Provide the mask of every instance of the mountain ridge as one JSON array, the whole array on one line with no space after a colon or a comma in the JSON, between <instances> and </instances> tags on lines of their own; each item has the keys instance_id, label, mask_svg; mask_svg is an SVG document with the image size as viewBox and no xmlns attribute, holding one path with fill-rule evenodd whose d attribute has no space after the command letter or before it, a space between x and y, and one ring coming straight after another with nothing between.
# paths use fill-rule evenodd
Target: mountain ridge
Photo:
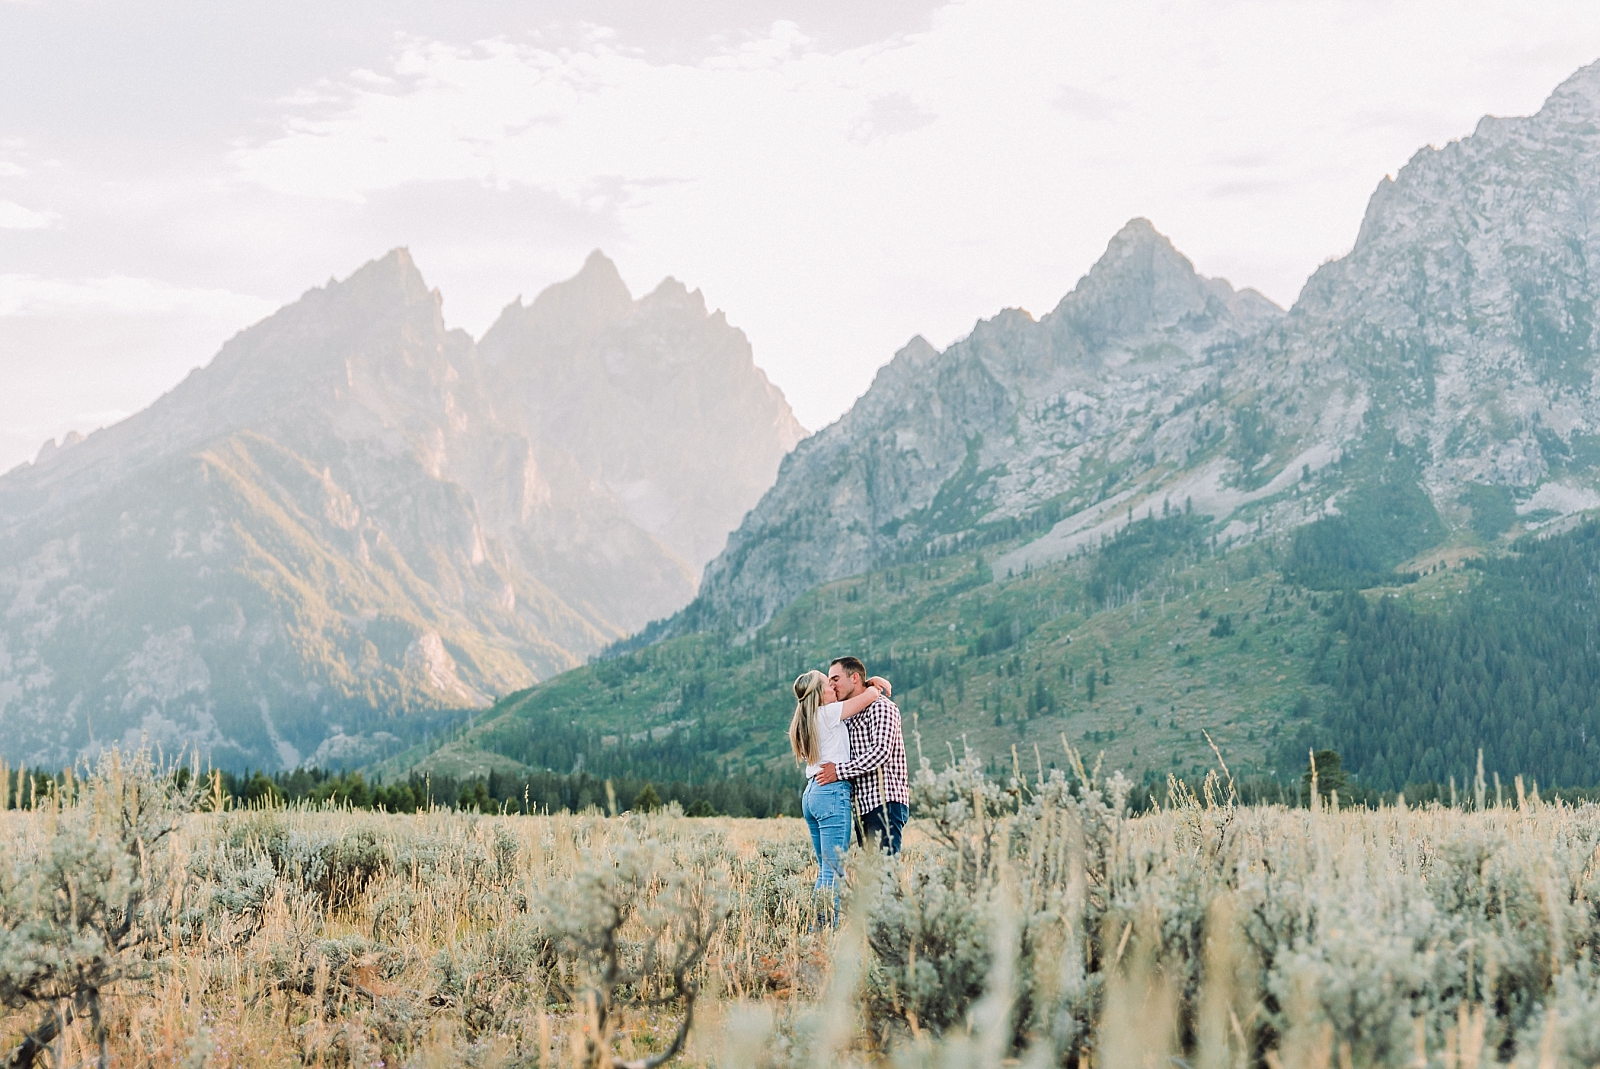
<instances>
[{"instance_id":1,"label":"mountain ridge","mask_svg":"<svg viewBox=\"0 0 1600 1069\"><path fill-rule=\"evenodd\" d=\"M1473 487L1502 488L1522 515L1548 510L1563 515L1600 504L1600 407L1594 309L1600 297L1600 239L1587 220L1600 214L1600 70L1597 62L1567 78L1532 117L1483 119L1473 134L1438 149L1424 148L1370 197L1353 251L1318 268L1286 313L1253 292L1204 278L1146 219L1130 220L1083 279L1042 319L1005 309L939 353L914 342L888 363L852 411L802 444L705 574L697 600L653 636L710 628L749 634L808 587L918 556L938 555L1011 522L1042 531L994 563L1017 572L1091 549L1131 519L1182 504L1218 518L1222 540L1235 543L1297 529L1373 498L1361 489L1393 465L1375 458L1380 438L1414 459L1440 535L1471 520Z\"/></svg>"},{"instance_id":2,"label":"mountain ridge","mask_svg":"<svg viewBox=\"0 0 1600 1069\"><path fill-rule=\"evenodd\" d=\"M0 477L0 752L35 763L63 763L97 746L146 738L172 751L192 744L226 765L345 761L390 748L453 708L486 706L495 696L571 667L596 649L690 600L696 566L639 524L600 472L549 432L550 415L523 404L512 369L485 361L469 334L445 326L440 291L429 288L406 249L397 249L304 296L229 340L215 357L141 413ZM776 464L789 407L762 375L755 383L768 417L750 429L751 457L731 457L673 439L680 479L663 490L669 501L692 500L699 482L722 478L737 492ZM671 353L686 367L708 360L726 374L725 348L743 354L735 373L758 376L742 334L667 288L651 308L658 331L683 335ZM584 348L597 316L580 306L544 348L553 361ZM614 264L596 252L578 277L604 301L607 272L621 285ZM613 353L647 368L663 354L611 338ZM672 432L670 418L632 427L644 440ZM573 290L542 296L545 310Z\"/></svg>"},{"instance_id":3,"label":"mountain ridge","mask_svg":"<svg viewBox=\"0 0 1600 1069\"><path fill-rule=\"evenodd\" d=\"M702 294L669 276L651 292L635 300L610 261L596 251L575 278L548 288L530 306L514 302L485 334L479 347L505 387L552 442L571 453L620 503L631 520L670 547L698 573L774 477L781 459L806 435L777 390L755 364L749 342L719 311L709 312ZM694 479L686 473L706 470L707 457L743 456L744 466L730 465L716 478ZM693 486L676 486L688 477Z\"/></svg>"},{"instance_id":4,"label":"mountain ridge","mask_svg":"<svg viewBox=\"0 0 1600 1069\"><path fill-rule=\"evenodd\" d=\"M730 539L725 555L708 566L696 604L685 612L684 626L759 626L801 590L880 565L921 538L937 552L940 538L972 528L974 521L1017 519L1033 507L1067 492L1088 458L1081 452L1123 416L1118 406L1149 385L1180 400L1206 383L1210 362L1282 311L1254 291L1236 291L1224 280L1204 279L1147 220L1137 219L1122 228L1085 278L1040 321L1015 308L985 320L940 354L917 338L889 361L851 412L802 443L780 468L779 481ZM752 585L772 580L768 590L740 588L752 556L769 556ZM796 539L783 531L819 531Z\"/></svg>"}]
</instances>

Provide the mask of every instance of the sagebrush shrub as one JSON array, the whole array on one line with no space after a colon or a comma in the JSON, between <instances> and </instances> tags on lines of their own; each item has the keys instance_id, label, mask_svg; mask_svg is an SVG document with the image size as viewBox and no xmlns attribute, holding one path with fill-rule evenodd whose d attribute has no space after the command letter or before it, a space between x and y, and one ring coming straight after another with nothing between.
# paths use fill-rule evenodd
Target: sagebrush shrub
<instances>
[{"instance_id":1,"label":"sagebrush shrub","mask_svg":"<svg viewBox=\"0 0 1600 1069\"><path fill-rule=\"evenodd\" d=\"M1600 808L1538 804L1464 812L1438 807L1347 812L1234 806L1221 775L1193 794L1175 782L1158 813L1129 816L1126 779L1085 768L1069 750L1066 769L992 782L975 756L918 774L906 851L896 859L853 853L844 924L835 930L814 908L811 845L796 822L693 821L671 810L615 818L356 813L329 808L195 813L198 796L149 762L115 758L31 811L0 813L0 983L17 1065L50 1051L56 1065L98 1061L100 1044L123 1064L524 1065L631 1065L675 1053L693 1065L980 1066L1191 1066L1195 1068L1581 1066L1600 1062ZM706 1033L688 1046L683 1025L717 1003Z\"/></svg>"}]
</instances>

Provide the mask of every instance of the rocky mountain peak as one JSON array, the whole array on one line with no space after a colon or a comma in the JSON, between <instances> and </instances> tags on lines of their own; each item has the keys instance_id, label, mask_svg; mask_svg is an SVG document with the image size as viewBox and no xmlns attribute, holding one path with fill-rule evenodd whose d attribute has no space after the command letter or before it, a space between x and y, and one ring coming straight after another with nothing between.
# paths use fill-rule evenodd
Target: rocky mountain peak
<instances>
[{"instance_id":1,"label":"rocky mountain peak","mask_svg":"<svg viewBox=\"0 0 1600 1069\"><path fill-rule=\"evenodd\" d=\"M45 463L63 450L82 442L86 439L80 432L73 430L67 433L59 442L53 438L45 440L32 463L38 465Z\"/></svg>"},{"instance_id":2,"label":"rocky mountain peak","mask_svg":"<svg viewBox=\"0 0 1600 1069\"><path fill-rule=\"evenodd\" d=\"M579 272L568 280L551 285L544 289L526 309L523 315L531 329L562 336L578 336L605 328L630 314L634 305L633 298L615 264L597 248L589 254Z\"/></svg>"},{"instance_id":3,"label":"rocky mountain peak","mask_svg":"<svg viewBox=\"0 0 1600 1069\"><path fill-rule=\"evenodd\" d=\"M1470 138L1418 152L1394 178L1378 184L1352 252L1315 272L1288 317L1258 294L1205 277L1146 219L1131 219L1079 283L1037 324L1018 310L1001 312L935 358L897 357L846 417L804 443L705 575L698 605L683 616L695 626L756 627L809 587L915 554L936 555L1007 520L1032 527L1053 516L1049 530L996 563L1013 569L1062 558L1111 535L1124 517L1182 499L1218 521L1223 540L1290 531L1332 510L1348 511L1373 530L1394 530L1393 518L1359 515L1395 485L1405 485L1412 532L1425 541L1469 514L1462 495L1475 486L1533 516L1600 504L1600 231L1600 64L1570 77L1533 117L1486 120Z\"/></svg>"},{"instance_id":4,"label":"rocky mountain peak","mask_svg":"<svg viewBox=\"0 0 1600 1069\"><path fill-rule=\"evenodd\" d=\"M576 278L549 288L526 310L513 304L485 334L478 348L499 377L499 392L519 405L537 431L570 452L589 475L616 496L630 517L697 570L720 549L728 533L774 478L780 459L804 434L783 397L755 366L747 338L720 314L709 315L703 294L670 276L639 301L633 301L611 262L596 252Z\"/></svg>"},{"instance_id":5,"label":"rocky mountain peak","mask_svg":"<svg viewBox=\"0 0 1600 1069\"><path fill-rule=\"evenodd\" d=\"M658 308L680 310L691 316L703 317L707 315L707 307L702 293L698 288L691 291L686 285L671 276L667 276L654 290L639 301L640 310Z\"/></svg>"},{"instance_id":6,"label":"rocky mountain peak","mask_svg":"<svg viewBox=\"0 0 1600 1069\"><path fill-rule=\"evenodd\" d=\"M1113 237L1104 255L1049 315L1038 321L1020 308L1004 309L940 353L918 336L899 351L845 417L798 445L769 491L707 568L698 601L673 626L756 627L806 589L912 554L946 552L972 530L1025 521L1046 501L1052 510L1092 512L1119 476L1107 475L1134 461L1167 465L1186 462L1204 422L1197 404L1217 375L1212 360L1281 317L1282 311L1253 291L1237 293L1223 280L1204 278L1146 219L1134 219ZM1187 408L1188 415L1163 427L1163 418Z\"/></svg>"},{"instance_id":7,"label":"rocky mountain peak","mask_svg":"<svg viewBox=\"0 0 1600 1069\"><path fill-rule=\"evenodd\" d=\"M444 328L440 299L402 247L330 282L233 337L216 356L146 410L82 441L51 442L35 462L0 477L0 603L16 610L0 619L0 753L60 765L99 739L199 747L223 764L290 765L336 738L396 727L406 714L483 701L578 663L585 655L682 605L693 595L696 570L763 490L800 432L786 404L753 363L747 341L676 281L657 289L652 314L642 316L612 262L596 252L575 277L509 309L484 345L510 358L491 365L466 333ZM48 577L87 599L69 611L54 593L17 598Z\"/></svg>"},{"instance_id":8,"label":"rocky mountain peak","mask_svg":"<svg viewBox=\"0 0 1600 1069\"><path fill-rule=\"evenodd\" d=\"M1369 201L1352 253L1344 260L1359 262L1372 247L1420 239L1432 242L1511 224L1523 227L1574 207L1573 197L1596 185L1593 163L1600 152L1600 64L1600 60L1575 72L1551 93L1538 112L1529 116L1483 117L1470 135L1438 148L1426 146L1418 150L1396 175L1381 179Z\"/></svg>"},{"instance_id":9,"label":"rocky mountain peak","mask_svg":"<svg viewBox=\"0 0 1600 1069\"><path fill-rule=\"evenodd\" d=\"M1106 251L1048 317L1081 333L1091 349L1102 347L1115 338L1137 336L1176 325L1186 319L1228 318L1237 314L1252 320L1267 310L1260 306L1264 299L1253 293L1254 301L1238 302L1233 288L1224 280L1202 278L1183 254L1145 218L1134 218L1124 225L1108 244Z\"/></svg>"},{"instance_id":10,"label":"rocky mountain peak","mask_svg":"<svg viewBox=\"0 0 1600 1069\"><path fill-rule=\"evenodd\" d=\"M430 314L440 311L442 298L438 290L429 288L407 248L397 247L381 257L368 261L343 280L332 279L324 286L307 292L300 301L290 305L269 317L269 321L285 314L339 314L380 317L398 312Z\"/></svg>"}]
</instances>

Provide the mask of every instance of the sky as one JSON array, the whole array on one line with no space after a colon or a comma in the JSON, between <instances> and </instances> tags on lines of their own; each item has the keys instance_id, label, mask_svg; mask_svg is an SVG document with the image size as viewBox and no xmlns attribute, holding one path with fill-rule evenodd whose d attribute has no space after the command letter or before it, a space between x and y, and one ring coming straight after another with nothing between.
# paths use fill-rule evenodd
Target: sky
<instances>
[{"instance_id":1,"label":"sky","mask_svg":"<svg viewBox=\"0 0 1600 1069\"><path fill-rule=\"evenodd\" d=\"M1256 288L1286 307L1318 264L1349 251L1371 190L1419 149L1469 135L1480 116L1530 114L1569 73L1600 58L1600 6L1589 0L1120 0L1116 3L1051 0L715 0L673 5L633 0L444 3L425 0L282 0L254 5L175 0L0 0L0 472L32 457L46 439L106 425L148 405L235 333L311 288L403 245L443 296L447 322L480 337L505 305L575 273L591 249L605 250L638 296L670 274L697 289L750 337L757 361L812 430L841 416L898 348L917 333L942 348L1006 306L1044 315L1070 290L1126 220L1144 215L1205 273Z\"/></svg>"}]
</instances>

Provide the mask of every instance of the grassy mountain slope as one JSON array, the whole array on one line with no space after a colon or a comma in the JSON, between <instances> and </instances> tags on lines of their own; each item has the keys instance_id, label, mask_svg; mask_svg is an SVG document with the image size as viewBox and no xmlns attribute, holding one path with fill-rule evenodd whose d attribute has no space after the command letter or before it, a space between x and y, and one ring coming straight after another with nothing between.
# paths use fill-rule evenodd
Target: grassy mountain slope
<instances>
[{"instance_id":1,"label":"grassy mountain slope","mask_svg":"<svg viewBox=\"0 0 1600 1069\"><path fill-rule=\"evenodd\" d=\"M797 673L850 651L896 681L896 697L925 752L938 758L964 745L1009 762L1011 750L1050 763L1061 754L1061 736L1119 767L1155 775L1191 772L1212 763L1206 731L1238 772L1267 771L1284 734L1306 720L1328 689L1311 678L1313 658L1326 624L1311 610L1315 594L1284 585L1266 544L1231 554L1213 551L1204 521L1177 516L1133 522L1099 554L1011 576L991 576L987 559L1006 548L895 567L815 589L784 610L743 645L709 632L677 638L575 670L503 701L468 730L431 754L412 750L380 768L390 776L418 767L457 777L540 770L537 723L557 720L583 727L593 736L583 768L603 769L626 753L645 754L677 739L682 759L699 753L722 761L722 775L764 775L790 768L784 733L792 706L787 687Z\"/></svg>"},{"instance_id":2,"label":"grassy mountain slope","mask_svg":"<svg viewBox=\"0 0 1600 1069\"><path fill-rule=\"evenodd\" d=\"M1342 577L1321 557L1320 589L1295 580L1306 548L1290 536L1229 551L1213 549L1209 522L1177 515L1132 521L1096 553L1018 575L992 575L989 562L1010 545L872 573L814 589L741 644L710 632L673 639L578 669L509 698L432 753L417 747L378 769L388 777L415 770L466 781L494 770L504 783L531 773L582 771L631 783L723 779L790 790L799 783L786 751L787 685L796 673L850 651L895 680L912 746L938 762L970 745L1000 774L1013 762L1058 764L1062 739L1145 781L1198 774L1215 763L1208 736L1237 776L1294 781L1307 746L1338 749L1358 784L1378 789L1469 780L1481 747L1489 774L1533 776L1546 786L1593 786L1598 675L1590 671L1600 584L1600 526L1590 523L1533 537L1487 542L1469 523L1365 589L1376 533L1370 518L1350 517L1343 534L1357 549Z\"/></svg>"}]
</instances>

